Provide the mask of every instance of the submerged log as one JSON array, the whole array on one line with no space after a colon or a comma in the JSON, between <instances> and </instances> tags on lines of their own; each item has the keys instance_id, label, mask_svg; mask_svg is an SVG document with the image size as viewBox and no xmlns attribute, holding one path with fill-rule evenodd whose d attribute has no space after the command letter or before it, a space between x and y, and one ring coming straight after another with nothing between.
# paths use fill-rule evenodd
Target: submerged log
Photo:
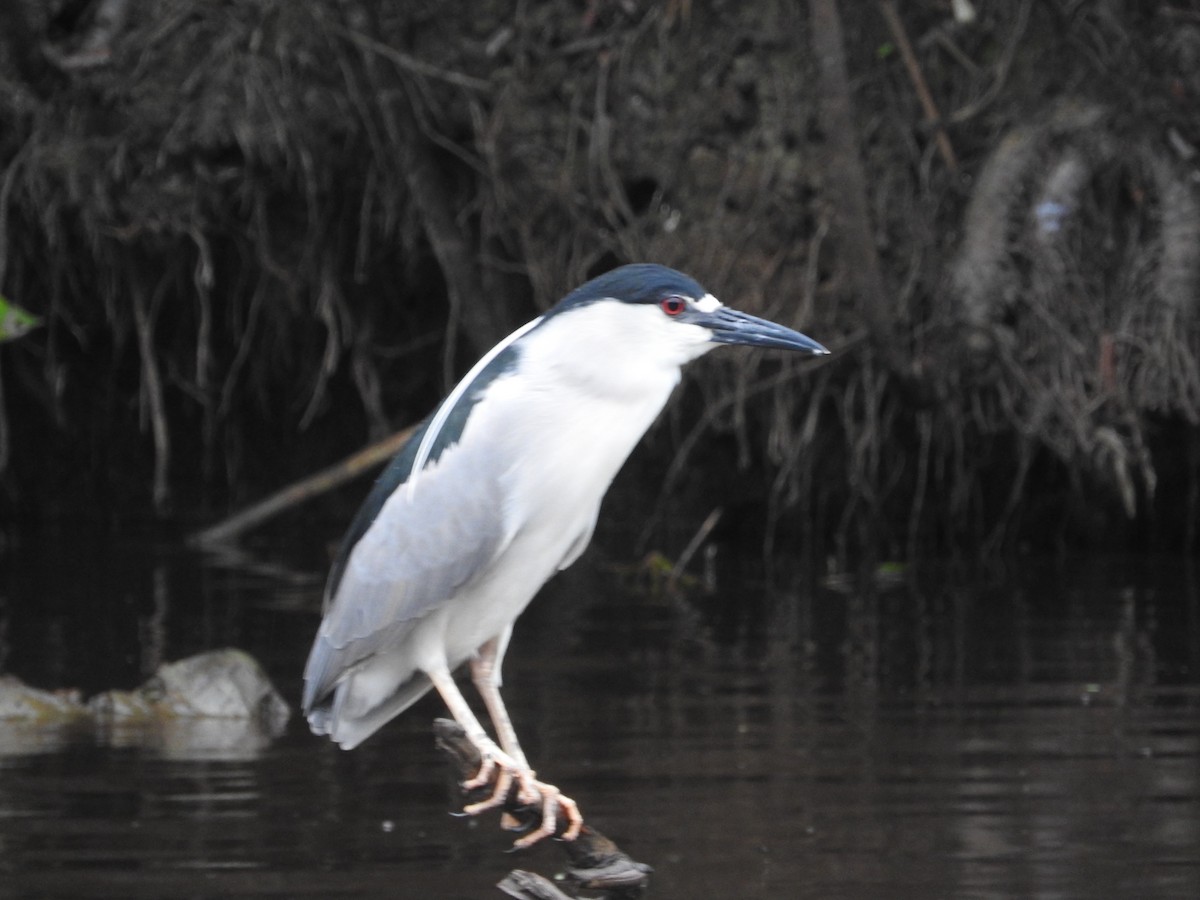
<instances>
[{"instance_id":1,"label":"submerged log","mask_svg":"<svg viewBox=\"0 0 1200 900\"><path fill-rule=\"evenodd\" d=\"M580 889L600 892L600 896L614 900L634 900L643 896L648 884L651 867L632 859L611 840L585 823L574 841L557 841L569 860L565 875L569 884ZM480 754L457 723L447 719L437 719L434 723L436 746L444 756L456 780L461 783L478 773L481 762ZM572 896L542 877L520 870L514 870L499 886L507 895L518 898L557 898ZM515 830L526 830L541 821L541 807L519 803L514 789L501 811L505 817L516 822ZM472 791L472 796L483 798L491 795L494 788L493 782Z\"/></svg>"},{"instance_id":2,"label":"submerged log","mask_svg":"<svg viewBox=\"0 0 1200 900\"><path fill-rule=\"evenodd\" d=\"M509 873L497 886L503 893L518 900L572 900L571 896L561 891L550 881L541 875L523 870L517 869Z\"/></svg>"}]
</instances>

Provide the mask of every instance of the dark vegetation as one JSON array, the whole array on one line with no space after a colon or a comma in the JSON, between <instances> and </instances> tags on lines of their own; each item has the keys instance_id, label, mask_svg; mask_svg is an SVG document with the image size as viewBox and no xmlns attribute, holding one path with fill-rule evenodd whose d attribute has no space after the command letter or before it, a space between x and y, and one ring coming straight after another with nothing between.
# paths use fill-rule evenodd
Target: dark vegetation
<instances>
[{"instance_id":1,"label":"dark vegetation","mask_svg":"<svg viewBox=\"0 0 1200 900\"><path fill-rule=\"evenodd\" d=\"M0 347L0 517L11 527L97 510L122 519L148 512L197 525L421 417L480 351L582 280L623 261L652 260L684 268L729 302L802 328L840 353L816 368L751 353L719 353L698 366L644 457L670 493L698 486L717 464L742 467L735 497L765 499L775 542L819 534L831 553L872 546L890 554L1028 542L1039 548L1070 540L1176 551L1197 546L1200 470L1200 9L1195 2L974 0L975 22L956 21L946 0L885 3L593 0L587 3L232 0L25 0L0 11L0 293L45 319L46 327Z\"/></svg>"}]
</instances>

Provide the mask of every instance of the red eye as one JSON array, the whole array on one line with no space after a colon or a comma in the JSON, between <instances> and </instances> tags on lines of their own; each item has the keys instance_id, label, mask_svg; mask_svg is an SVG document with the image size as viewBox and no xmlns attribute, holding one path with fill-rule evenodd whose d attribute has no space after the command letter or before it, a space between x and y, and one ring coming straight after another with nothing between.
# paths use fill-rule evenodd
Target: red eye
<instances>
[{"instance_id":1,"label":"red eye","mask_svg":"<svg viewBox=\"0 0 1200 900\"><path fill-rule=\"evenodd\" d=\"M677 296L669 296L660 301L660 307L665 314L669 316L677 316L684 312L687 308L687 303L684 298Z\"/></svg>"}]
</instances>

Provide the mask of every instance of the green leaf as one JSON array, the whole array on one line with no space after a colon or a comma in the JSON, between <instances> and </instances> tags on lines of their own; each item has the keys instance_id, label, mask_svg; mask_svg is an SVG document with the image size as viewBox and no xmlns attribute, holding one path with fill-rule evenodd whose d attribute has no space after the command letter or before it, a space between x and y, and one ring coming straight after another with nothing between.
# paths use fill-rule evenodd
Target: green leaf
<instances>
[{"instance_id":1,"label":"green leaf","mask_svg":"<svg viewBox=\"0 0 1200 900\"><path fill-rule=\"evenodd\" d=\"M0 294L0 342L17 339L42 323L42 319L13 304Z\"/></svg>"}]
</instances>

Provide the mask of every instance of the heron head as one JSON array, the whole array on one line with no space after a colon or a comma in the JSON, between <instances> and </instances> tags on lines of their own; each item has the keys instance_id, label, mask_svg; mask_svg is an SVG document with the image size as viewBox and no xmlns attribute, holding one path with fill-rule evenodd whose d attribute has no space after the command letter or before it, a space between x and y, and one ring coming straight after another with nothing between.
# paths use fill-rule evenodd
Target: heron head
<instances>
[{"instance_id":1,"label":"heron head","mask_svg":"<svg viewBox=\"0 0 1200 900\"><path fill-rule=\"evenodd\" d=\"M652 264L633 264L614 269L583 285L564 298L550 315L587 309L586 319L594 332L609 332L625 341L637 341L648 351L679 365L712 349L714 344L739 344L796 351L814 355L828 354L828 350L812 339L790 328L725 306L691 277L666 267Z\"/></svg>"}]
</instances>

